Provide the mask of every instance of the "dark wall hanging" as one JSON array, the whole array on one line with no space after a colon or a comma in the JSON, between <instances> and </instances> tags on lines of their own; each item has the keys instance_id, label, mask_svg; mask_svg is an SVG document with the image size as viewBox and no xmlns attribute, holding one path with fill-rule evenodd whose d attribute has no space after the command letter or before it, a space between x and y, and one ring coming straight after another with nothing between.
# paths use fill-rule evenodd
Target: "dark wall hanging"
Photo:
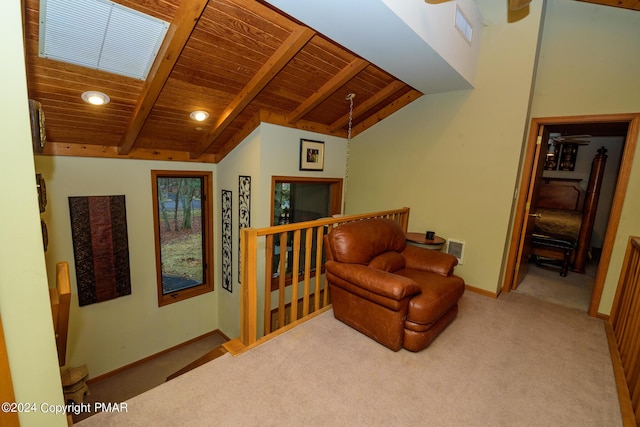
<instances>
[{"instance_id":1,"label":"dark wall hanging","mask_svg":"<svg viewBox=\"0 0 640 427\"><path fill-rule=\"evenodd\" d=\"M561 153L560 158L559 166L559 170L564 171L574 171L577 157L578 148L578 144L563 144Z\"/></svg>"},{"instance_id":2,"label":"dark wall hanging","mask_svg":"<svg viewBox=\"0 0 640 427\"><path fill-rule=\"evenodd\" d=\"M81 306L104 301L131 294L130 268L126 216L125 195L112 196L69 197L69 202L72 236L78 291L79 305Z\"/></svg>"},{"instance_id":3,"label":"dark wall hanging","mask_svg":"<svg viewBox=\"0 0 640 427\"><path fill-rule=\"evenodd\" d=\"M239 214L238 218L239 223L238 242L238 282L241 283L241 268L240 239L241 230L246 227L250 227L250 212L251 190L251 176L239 176Z\"/></svg>"},{"instance_id":4,"label":"dark wall hanging","mask_svg":"<svg viewBox=\"0 0 640 427\"><path fill-rule=\"evenodd\" d=\"M36 181L38 197L39 209L40 213L44 213L46 209L47 202L46 187L45 181L42 174L38 173L36 176ZM41 217L41 228L43 240L43 246L45 253L48 248L48 234L47 227L45 222Z\"/></svg>"},{"instance_id":5,"label":"dark wall hanging","mask_svg":"<svg viewBox=\"0 0 640 427\"><path fill-rule=\"evenodd\" d=\"M222 190L222 288L228 291L232 292L232 228L232 192L227 190Z\"/></svg>"},{"instance_id":6,"label":"dark wall hanging","mask_svg":"<svg viewBox=\"0 0 640 427\"><path fill-rule=\"evenodd\" d=\"M44 213L46 209L47 202L46 185L45 181L42 175L38 173L36 176L36 182L38 195L39 209L40 213Z\"/></svg>"}]
</instances>

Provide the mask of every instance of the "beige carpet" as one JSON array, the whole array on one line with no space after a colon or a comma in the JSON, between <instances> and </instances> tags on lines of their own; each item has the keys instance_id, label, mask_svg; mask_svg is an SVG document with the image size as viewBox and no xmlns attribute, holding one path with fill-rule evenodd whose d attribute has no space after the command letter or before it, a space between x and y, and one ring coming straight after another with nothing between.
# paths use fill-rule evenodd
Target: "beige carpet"
<instances>
[{"instance_id":1,"label":"beige carpet","mask_svg":"<svg viewBox=\"0 0 640 427\"><path fill-rule=\"evenodd\" d=\"M539 267L530 261L527 272L524 279L515 292L536 297L543 300L578 309L582 311L588 311L596 275L598 264L596 260L589 260L585 267L585 273L578 273L569 271L566 277L562 277L558 272Z\"/></svg>"},{"instance_id":2,"label":"beige carpet","mask_svg":"<svg viewBox=\"0 0 640 427\"><path fill-rule=\"evenodd\" d=\"M621 419L608 348L602 321L588 317L584 312L512 293L504 295L497 300L467 292L461 300L459 316L430 347L419 353L401 351L394 353L334 319L330 311L238 357L226 355L128 401L126 413L100 413L81 422L80 426L211 426L315 426L390 426L621 426Z\"/></svg>"}]
</instances>

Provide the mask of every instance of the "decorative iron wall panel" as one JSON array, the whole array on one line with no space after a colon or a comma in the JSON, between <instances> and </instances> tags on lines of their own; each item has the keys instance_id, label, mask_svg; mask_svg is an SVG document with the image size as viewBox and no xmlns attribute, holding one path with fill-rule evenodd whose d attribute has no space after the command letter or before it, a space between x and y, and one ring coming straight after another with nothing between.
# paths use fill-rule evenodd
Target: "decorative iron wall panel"
<instances>
[{"instance_id":1,"label":"decorative iron wall panel","mask_svg":"<svg viewBox=\"0 0 640 427\"><path fill-rule=\"evenodd\" d=\"M232 273L232 191L222 190L222 287L229 292L233 292Z\"/></svg>"},{"instance_id":2,"label":"decorative iron wall panel","mask_svg":"<svg viewBox=\"0 0 640 427\"><path fill-rule=\"evenodd\" d=\"M239 253L238 260L238 282L241 283L241 274L242 270L240 248L240 236L242 228L250 227L251 184L251 176L239 176L239 212L238 219L239 223L238 236L238 249Z\"/></svg>"}]
</instances>

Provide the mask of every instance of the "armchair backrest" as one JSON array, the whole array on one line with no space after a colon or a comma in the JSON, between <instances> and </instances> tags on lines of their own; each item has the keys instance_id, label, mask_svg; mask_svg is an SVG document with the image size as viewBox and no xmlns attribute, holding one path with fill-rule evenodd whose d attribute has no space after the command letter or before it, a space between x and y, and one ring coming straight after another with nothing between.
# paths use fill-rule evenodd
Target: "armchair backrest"
<instances>
[{"instance_id":1,"label":"armchair backrest","mask_svg":"<svg viewBox=\"0 0 640 427\"><path fill-rule=\"evenodd\" d=\"M406 240L404 232L398 223L389 219L374 218L346 223L333 229L328 236L328 246L331 252L330 258L338 262L368 265L372 259L386 252L402 252L406 246Z\"/></svg>"}]
</instances>

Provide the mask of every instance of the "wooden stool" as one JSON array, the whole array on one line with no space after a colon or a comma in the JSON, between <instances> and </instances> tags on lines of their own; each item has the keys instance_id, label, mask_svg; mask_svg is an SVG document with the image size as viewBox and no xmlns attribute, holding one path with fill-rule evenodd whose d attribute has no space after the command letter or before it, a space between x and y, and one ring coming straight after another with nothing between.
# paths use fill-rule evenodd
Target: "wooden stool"
<instances>
[{"instance_id":1,"label":"wooden stool","mask_svg":"<svg viewBox=\"0 0 640 427\"><path fill-rule=\"evenodd\" d=\"M560 275L564 278L567 274L571 254L576 246L576 240L570 237L559 235L545 235L534 233L532 235L532 247L531 254L535 256L535 260L536 264L544 268L550 268L556 271L560 270ZM548 259L559 261L560 265L559 269L548 266L553 262L539 257L550 258Z\"/></svg>"},{"instance_id":2,"label":"wooden stool","mask_svg":"<svg viewBox=\"0 0 640 427\"><path fill-rule=\"evenodd\" d=\"M86 365L79 367L73 367L65 369L61 371L61 376L65 401L65 403L72 401L76 404L82 404L85 395L89 395L89 389L86 383L88 376L88 370Z\"/></svg>"}]
</instances>

